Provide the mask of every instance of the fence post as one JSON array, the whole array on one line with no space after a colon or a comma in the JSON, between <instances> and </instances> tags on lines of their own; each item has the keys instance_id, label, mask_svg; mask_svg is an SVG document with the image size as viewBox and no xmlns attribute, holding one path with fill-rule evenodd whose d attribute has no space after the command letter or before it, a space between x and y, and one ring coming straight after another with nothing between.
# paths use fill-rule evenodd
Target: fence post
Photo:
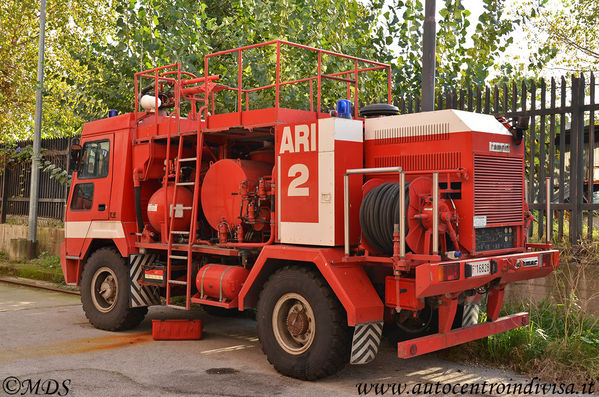
<instances>
[{"instance_id":1,"label":"fence post","mask_svg":"<svg viewBox=\"0 0 599 397\"><path fill-rule=\"evenodd\" d=\"M0 215L0 223L6 223L7 208L8 200L8 184L6 183L7 175L7 167L5 164L4 167L2 175L2 197Z\"/></svg>"},{"instance_id":2,"label":"fence post","mask_svg":"<svg viewBox=\"0 0 599 397\"><path fill-rule=\"evenodd\" d=\"M584 143L584 76L578 77L572 76L572 120L570 134L570 204L571 211L570 224L570 241L574 243L578 242L582 236L582 225L583 221L582 210L582 204L584 191L583 187L584 169L583 153Z\"/></svg>"}]
</instances>

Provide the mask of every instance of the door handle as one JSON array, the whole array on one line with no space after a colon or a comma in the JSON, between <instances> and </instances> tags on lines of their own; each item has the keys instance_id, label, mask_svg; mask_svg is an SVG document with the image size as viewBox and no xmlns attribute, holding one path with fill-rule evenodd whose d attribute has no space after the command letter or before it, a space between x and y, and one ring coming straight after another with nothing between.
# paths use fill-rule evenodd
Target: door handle
<instances>
[{"instance_id":1,"label":"door handle","mask_svg":"<svg viewBox=\"0 0 599 397\"><path fill-rule=\"evenodd\" d=\"M104 211L106 209L106 205L104 204L99 204L98 207L98 211Z\"/></svg>"}]
</instances>

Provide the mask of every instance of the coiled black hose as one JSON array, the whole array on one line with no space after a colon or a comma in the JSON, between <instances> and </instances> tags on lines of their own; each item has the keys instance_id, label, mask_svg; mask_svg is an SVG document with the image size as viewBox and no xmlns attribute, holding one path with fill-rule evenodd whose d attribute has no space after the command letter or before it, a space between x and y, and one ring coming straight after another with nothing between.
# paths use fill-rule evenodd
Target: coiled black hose
<instances>
[{"instance_id":1,"label":"coiled black hose","mask_svg":"<svg viewBox=\"0 0 599 397\"><path fill-rule=\"evenodd\" d=\"M361 204L359 217L362 233L368 244L378 251L386 255L391 255L393 252L393 238L394 224L399 224L399 186L395 183L383 183L368 192ZM408 196L408 184L406 184L406 214L409 199Z\"/></svg>"}]
</instances>

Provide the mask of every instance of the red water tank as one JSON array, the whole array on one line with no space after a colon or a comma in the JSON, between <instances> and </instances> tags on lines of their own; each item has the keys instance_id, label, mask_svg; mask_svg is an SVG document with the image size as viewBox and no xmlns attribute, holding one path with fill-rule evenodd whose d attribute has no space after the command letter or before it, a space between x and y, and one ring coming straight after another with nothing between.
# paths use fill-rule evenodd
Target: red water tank
<instances>
[{"instance_id":1,"label":"red water tank","mask_svg":"<svg viewBox=\"0 0 599 397\"><path fill-rule=\"evenodd\" d=\"M269 147L257 150L256 150L249 153L250 159L253 161L258 161L267 163L274 164L274 158L275 160L274 152L273 148L267 148Z\"/></svg>"},{"instance_id":2,"label":"red water tank","mask_svg":"<svg viewBox=\"0 0 599 397\"><path fill-rule=\"evenodd\" d=\"M232 300L236 298L249 274L250 271L240 266L231 266L216 264L207 264L200 269L196 278L196 285L201 294L219 300L223 299Z\"/></svg>"},{"instance_id":3,"label":"red water tank","mask_svg":"<svg viewBox=\"0 0 599 397\"><path fill-rule=\"evenodd\" d=\"M177 190L177 201L173 207L169 209L168 222L173 215L174 217L173 230L184 231L189 231L191 216L191 209L193 201L193 195L191 191L183 186L175 187L172 182L166 186L167 192L167 205L171 205L176 188ZM147 207L147 213L150 224L156 231L161 232L161 225L164 221L165 188L161 187L150 198Z\"/></svg>"},{"instance_id":4,"label":"red water tank","mask_svg":"<svg viewBox=\"0 0 599 397\"><path fill-rule=\"evenodd\" d=\"M248 180L257 185L259 179L266 176L271 176L273 165L257 161L233 159L225 159L212 164L206 174L202 184L201 195L201 203L206 218L209 224L216 230L223 219L231 226L240 224L239 216L241 211L242 197L239 193L241 183Z\"/></svg>"}]
</instances>

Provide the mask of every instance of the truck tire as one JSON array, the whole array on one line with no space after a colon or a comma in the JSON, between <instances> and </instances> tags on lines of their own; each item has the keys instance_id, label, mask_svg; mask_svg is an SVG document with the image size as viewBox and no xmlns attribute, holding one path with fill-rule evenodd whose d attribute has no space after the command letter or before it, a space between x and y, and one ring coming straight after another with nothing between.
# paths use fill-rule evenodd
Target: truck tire
<instances>
[{"instance_id":1,"label":"truck tire","mask_svg":"<svg viewBox=\"0 0 599 397\"><path fill-rule=\"evenodd\" d=\"M80 288L82 305L86 316L92 325L96 328L111 331L119 331L136 327L144 318L148 311L147 307L129 308L129 276L125 260L115 249L106 247L97 250L89 257L84 266L81 278Z\"/></svg>"},{"instance_id":2,"label":"truck tire","mask_svg":"<svg viewBox=\"0 0 599 397\"><path fill-rule=\"evenodd\" d=\"M306 268L298 266L286 266L270 276L260 294L257 306L257 332L263 350L268 360L280 374L304 380L314 380L331 375L342 369L349 362L351 341L351 328L347 326L343 308L331 289L319 274Z\"/></svg>"},{"instance_id":3,"label":"truck tire","mask_svg":"<svg viewBox=\"0 0 599 397\"><path fill-rule=\"evenodd\" d=\"M422 318L422 326L409 329L407 324L403 326L395 321L388 325L388 332L389 338L393 344L403 341L433 334L438 332L438 310L436 309L431 312L427 311L430 308L428 306L422 311L427 314L417 318ZM473 325L478 324L479 320L480 304L473 302L465 305L459 304L457 308L455 317L451 329L456 329ZM432 318L429 319L428 314L432 314ZM397 314L394 319L397 320Z\"/></svg>"},{"instance_id":4,"label":"truck tire","mask_svg":"<svg viewBox=\"0 0 599 397\"><path fill-rule=\"evenodd\" d=\"M399 342L416 338L433 334L438 332L438 311L427 304L424 308L415 315L410 310L403 310L399 313L395 313L393 317L393 321L388 324L386 331L389 339L394 346Z\"/></svg>"}]
</instances>

